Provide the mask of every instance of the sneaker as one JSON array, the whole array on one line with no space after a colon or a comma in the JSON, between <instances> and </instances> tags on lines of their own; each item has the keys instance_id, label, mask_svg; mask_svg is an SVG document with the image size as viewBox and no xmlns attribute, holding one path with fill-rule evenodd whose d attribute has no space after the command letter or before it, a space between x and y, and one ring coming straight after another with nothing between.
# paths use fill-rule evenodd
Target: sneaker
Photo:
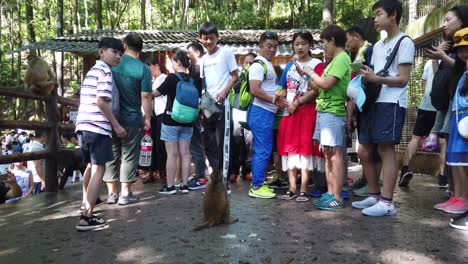
<instances>
[{"instance_id":1,"label":"sneaker","mask_svg":"<svg viewBox=\"0 0 468 264\"><path fill-rule=\"evenodd\" d=\"M396 215L397 212L393 204L390 204L379 200L376 204L370 207L366 208L362 210L362 214L366 215L367 216L376 216L374 217L383 216L391 216Z\"/></svg>"},{"instance_id":2,"label":"sneaker","mask_svg":"<svg viewBox=\"0 0 468 264\"><path fill-rule=\"evenodd\" d=\"M112 193L108 195L107 204L116 204L118 202L119 196L120 195Z\"/></svg>"},{"instance_id":3,"label":"sneaker","mask_svg":"<svg viewBox=\"0 0 468 264\"><path fill-rule=\"evenodd\" d=\"M189 192L189 190L188 185L183 185L181 188L181 193L184 194L188 194Z\"/></svg>"},{"instance_id":4,"label":"sneaker","mask_svg":"<svg viewBox=\"0 0 468 264\"><path fill-rule=\"evenodd\" d=\"M344 208L344 203L343 199L338 200L333 197L332 198L328 203L324 203L316 206L318 207L316 208L323 210L334 210Z\"/></svg>"},{"instance_id":5,"label":"sneaker","mask_svg":"<svg viewBox=\"0 0 468 264\"><path fill-rule=\"evenodd\" d=\"M365 186L359 189L354 190L352 191L354 195L361 197L367 197L369 196L368 191L368 185L366 184Z\"/></svg>"},{"instance_id":6,"label":"sneaker","mask_svg":"<svg viewBox=\"0 0 468 264\"><path fill-rule=\"evenodd\" d=\"M168 195L176 194L177 192L175 188L175 186L171 186L170 188L166 185L164 185L159 191L160 194L170 194Z\"/></svg>"},{"instance_id":7,"label":"sneaker","mask_svg":"<svg viewBox=\"0 0 468 264\"><path fill-rule=\"evenodd\" d=\"M456 198L457 200L446 207L442 209L442 211L453 214L462 214L468 211L468 201L461 198Z\"/></svg>"},{"instance_id":8,"label":"sneaker","mask_svg":"<svg viewBox=\"0 0 468 264\"><path fill-rule=\"evenodd\" d=\"M191 190L196 190L204 188L206 188L207 183L206 179L202 178L201 179L193 178L188 182L188 188Z\"/></svg>"},{"instance_id":9,"label":"sneaker","mask_svg":"<svg viewBox=\"0 0 468 264\"><path fill-rule=\"evenodd\" d=\"M438 187L441 188L448 188L448 181L447 177L443 175L439 175L438 178Z\"/></svg>"},{"instance_id":10,"label":"sneaker","mask_svg":"<svg viewBox=\"0 0 468 264\"><path fill-rule=\"evenodd\" d=\"M400 178L398 184L399 187L408 187L409 183L413 176L412 172L408 171L405 170L407 169L402 169L401 172Z\"/></svg>"},{"instance_id":11,"label":"sneaker","mask_svg":"<svg viewBox=\"0 0 468 264\"><path fill-rule=\"evenodd\" d=\"M457 229L464 230L468 230L468 212L465 212L465 213L457 217L451 219L450 222L450 226Z\"/></svg>"},{"instance_id":12,"label":"sneaker","mask_svg":"<svg viewBox=\"0 0 468 264\"><path fill-rule=\"evenodd\" d=\"M174 187L178 189L181 188L181 182L175 182L174 186L176 186Z\"/></svg>"},{"instance_id":13,"label":"sneaker","mask_svg":"<svg viewBox=\"0 0 468 264\"><path fill-rule=\"evenodd\" d=\"M74 227L79 231L88 231L101 227L105 226L107 223L105 220L94 215L92 215L89 217L86 216L82 214L80 217L80 223L82 219L83 220L87 223L85 224L81 224L81 223Z\"/></svg>"},{"instance_id":14,"label":"sneaker","mask_svg":"<svg viewBox=\"0 0 468 264\"><path fill-rule=\"evenodd\" d=\"M357 180L351 185L350 186L349 188L353 190L362 188L363 187L367 185L367 182L365 178L363 177L362 177Z\"/></svg>"},{"instance_id":15,"label":"sneaker","mask_svg":"<svg viewBox=\"0 0 468 264\"><path fill-rule=\"evenodd\" d=\"M268 184L269 187L273 189L284 189L288 187L288 183L285 181L283 181L279 179L276 180Z\"/></svg>"},{"instance_id":16,"label":"sneaker","mask_svg":"<svg viewBox=\"0 0 468 264\"><path fill-rule=\"evenodd\" d=\"M319 200L315 200L312 202L315 206L319 206L328 203L333 199L335 198L331 194L327 192L323 194L322 195Z\"/></svg>"},{"instance_id":17,"label":"sneaker","mask_svg":"<svg viewBox=\"0 0 468 264\"><path fill-rule=\"evenodd\" d=\"M447 207L458 200L458 198L454 196L450 196L450 197L446 202L442 203L441 203L434 205L434 209L438 210L442 210L442 211Z\"/></svg>"},{"instance_id":18,"label":"sneaker","mask_svg":"<svg viewBox=\"0 0 468 264\"><path fill-rule=\"evenodd\" d=\"M249 191L249 196L252 197L264 199L268 199L275 198L277 194L270 192L267 188L263 187L266 185L264 185L256 189L252 186Z\"/></svg>"},{"instance_id":19,"label":"sneaker","mask_svg":"<svg viewBox=\"0 0 468 264\"><path fill-rule=\"evenodd\" d=\"M349 191L343 190L341 193L341 197L344 199L349 199L350 197Z\"/></svg>"},{"instance_id":20,"label":"sneaker","mask_svg":"<svg viewBox=\"0 0 468 264\"><path fill-rule=\"evenodd\" d=\"M274 193L274 189L269 187L268 183L265 181L261 187L261 188L265 188L267 191Z\"/></svg>"},{"instance_id":21,"label":"sneaker","mask_svg":"<svg viewBox=\"0 0 468 264\"><path fill-rule=\"evenodd\" d=\"M137 196L135 196L131 191L128 196L126 196L120 195L119 199L118 200L118 204L121 205L127 205L132 203L136 203L139 202L140 198Z\"/></svg>"},{"instance_id":22,"label":"sneaker","mask_svg":"<svg viewBox=\"0 0 468 264\"><path fill-rule=\"evenodd\" d=\"M376 198L371 196L365 199L360 201L352 202L352 207L358 209L363 209L368 208L374 205L380 201Z\"/></svg>"}]
</instances>

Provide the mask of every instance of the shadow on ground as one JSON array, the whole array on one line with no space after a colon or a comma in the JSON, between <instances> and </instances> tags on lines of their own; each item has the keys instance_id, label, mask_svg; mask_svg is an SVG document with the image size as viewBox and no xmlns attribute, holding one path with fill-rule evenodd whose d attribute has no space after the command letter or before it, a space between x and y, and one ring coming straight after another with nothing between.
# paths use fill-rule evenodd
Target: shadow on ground
<instances>
[{"instance_id":1,"label":"shadow on ground","mask_svg":"<svg viewBox=\"0 0 468 264\"><path fill-rule=\"evenodd\" d=\"M359 210L352 209L349 201L345 209L334 212L320 211L314 208L311 203L301 204L289 201L252 199L247 196L248 183L241 180L232 185L233 194L230 198L232 215L240 219L238 223L227 226L220 226L194 233L191 229L202 221L201 208L202 195L198 192L168 196L156 194L160 184L136 185L136 192L143 198L140 203L127 206L109 205L98 206L97 212L110 221L108 228L98 231L83 233L74 230L78 220L81 193L78 184L56 194L42 194L20 202L0 206L0 263L145 263L253 263L460 263L468 263L468 252L466 248L468 232L461 232L447 227L450 216L432 209L433 204L444 200L444 192L436 187L435 178L425 175L416 175L407 190L397 190L396 199L400 212L396 217L372 218L362 216ZM359 170L349 171L358 175Z\"/></svg>"}]
</instances>

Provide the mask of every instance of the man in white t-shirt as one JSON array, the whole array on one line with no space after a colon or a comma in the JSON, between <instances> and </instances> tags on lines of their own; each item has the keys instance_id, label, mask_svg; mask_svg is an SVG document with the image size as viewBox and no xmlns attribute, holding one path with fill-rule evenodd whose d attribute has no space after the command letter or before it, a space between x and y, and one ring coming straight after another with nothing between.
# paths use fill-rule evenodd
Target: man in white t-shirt
<instances>
[{"instance_id":1,"label":"man in white t-shirt","mask_svg":"<svg viewBox=\"0 0 468 264\"><path fill-rule=\"evenodd\" d=\"M423 138L429 135L435 123L437 111L431 102L430 94L432 89L432 81L434 77L433 64L438 65L437 60L428 60L425 65L422 77L422 83L425 88L424 94L417 111L417 115L412 137L407 147L401 170L400 178L398 184L401 187L408 187L409 183L413 176L413 175L408 166L412 158L416 153ZM443 168L440 172L443 173Z\"/></svg>"},{"instance_id":2,"label":"man in white t-shirt","mask_svg":"<svg viewBox=\"0 0 468 264\"><path fill-rule=\"evenodd\" d=\"M253 136L252 157L252 179L251 186L249 190L249 196L257 198L269 199L276 196L274 192L270 191L269 186L264 184L265 175L270 157L272 152L273 142L273 129L274 121L278 106L287 107L288 103L283 96L277 96L277 76L275 71L271 62L277 51L278 45L278 37L276 33L270 32L265 32L260 36L259 47L259 56L254 60L259 60L258 62L254 61L249 68L249 79L250 91L254 99L251 107L248 113L247 122L251 130ZM267 69L266 77L264 71L264 64Z\"/></svg>"},{"instance_id":3,"label":"man in white t-shirt","mask_svg":"<svg viewBox=\"0 0 468 264\"><path fill-rule=\"evenodd\" d=\"M204 131L202 135L204 144L205 152L212 168L219 169L223 169L223 160L228 160L228 157L223 157L224 138L230 137L224 133L225 125L226 113L229 114L229 102L226 100L229 93L238 78L238 70L236 60L234 54L230 49L223 47L217 45L219 34L216 26L210 22L206 22L201 25L199 32L199 40L206 49L207 53L202 58L201 77L204 78L204 92L208 93L218 104L224 106L222 114L215 114L203 119L203 125ZM227 178L227 169L225 169L224 178Z\"/></svg>"},{"instance_id":4,"label":"man in white t-shirt","mask_svg":"<svg viewBox=\"0 0 468 264\"><path fill-rule=\"evenodd\" d=\"M388 76L384 77L375 74L383 69L388 58L394 49L397 43L404 35L398 28L402 13L402 2L391 0L380 0L373 5L372 9L375 17L374 22L375 27L378 32L386 30L388 37L377 42L374 46L371 64L374 65L374 70L368 67L361 69L362 78L368 82L383 85L376 101L362 112L359 130L359 155L361 159L364 173L368 181L369 197L362 201L351 203L354 208L363 209L362 214L370 216L381 216L396 215L396 210L393 204L393 194L398 175L398 170L395 165L396 161L395 145L400 143L405 118L407 97L406 92L414 59L415 49L414 44L410 38L406 37L401 41L398 51L388 70ZM379 185L376 164L371 151L376 144L382 161L382 178L383 182L382 193Z\"/></svg>"}]
</instances>

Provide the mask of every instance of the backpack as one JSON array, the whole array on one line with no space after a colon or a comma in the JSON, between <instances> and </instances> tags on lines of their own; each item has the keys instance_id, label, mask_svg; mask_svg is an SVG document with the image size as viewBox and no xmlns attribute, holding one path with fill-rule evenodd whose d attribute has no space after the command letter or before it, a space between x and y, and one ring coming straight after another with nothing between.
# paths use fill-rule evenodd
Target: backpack
<instances>
[{"instance_id":1,"label":"backpack","mask_svg":"<svg viewBox=\"0 0 468 264\"><path fill-rule=\"evenodd\" d=\"M253 99L252 95L250 94L249 79L249 67L254 63L258 63L262 65L264 70L264 79L266 78L267 72L267 67L264 61L256 59L251 62L251 64L246 66L242 71L238 81L230 92L229 98L230 106L243 111L247 110L251 103Z\"/></svg>"},{"instance_id":2,"label":"backpack","mask_svg":"<svg viewBox=\"0 0 468 264\"><path fill-rule=\"evenodd\" d=\"M451 67L451 66L444 62L441 62L438 71L435 73L432 84L432 89L430 93L431 103L438 111L444 111L448 109L450 100L453 98L454 91L456 90L457 84L459 77Z\"/></svg>"},{"instance_id":3,"label":"backpack","mask_svg":"<svg viewBox=\"0 0 468 264\"><path fill-rule=\"evenodd\" d=\"M197 89L194 84L194 79L190 76L188 80L184 80L183 76L178 73L174 74L179 78L176 88L176 94L172 108L171 114L171 118L178 123L187 124L193 123L196 119L198 115L199 97L199 93Z\"/></svg>"}]
</instances>

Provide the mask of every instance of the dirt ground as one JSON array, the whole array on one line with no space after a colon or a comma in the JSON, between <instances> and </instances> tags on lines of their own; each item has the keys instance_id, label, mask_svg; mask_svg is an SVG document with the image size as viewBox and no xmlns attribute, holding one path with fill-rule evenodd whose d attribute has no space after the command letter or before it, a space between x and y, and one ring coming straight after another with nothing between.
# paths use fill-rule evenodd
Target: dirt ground
<instances>
[{"instance_id":1,"label":"dirt ground","mask_svg":"<svg viewBox=\"0 0 468 264\"><path fill-rule=\"evenodd\" d=\"M97 212L109 221L109 226L103 230L88 232L77 232L74 228L78 221L81 192L80 185L68 186L66 190L58 193L46 193L15 203L0 206L0 263L171 263L233 263L237 264L280 263L468 263L468 232L459 231L448 227L449 215L432 209L433 204L446 200L444 191L436 187L436 178L417 173L407 190L397 188L395 199L398 209L398 215L393 217L373 218L363 216L360 211L351 208L350 201L346 202L346 208L332 212L316 210L310 202L301 204L292 201L252 199L247 196L249 183L240 179L231 186L233 192L230 198L232 216L240 219L238 223L216 227L193 233L192 228L202 221L201 205L202 197L199 191L169 196L156 193L162 183L144 185L137 182L136 193L142 197L141 202L127 206L111 205L98 205ZM359 166L349 167L350 175L356 178L361 174Z\"/></svg>"}]
</instances>

